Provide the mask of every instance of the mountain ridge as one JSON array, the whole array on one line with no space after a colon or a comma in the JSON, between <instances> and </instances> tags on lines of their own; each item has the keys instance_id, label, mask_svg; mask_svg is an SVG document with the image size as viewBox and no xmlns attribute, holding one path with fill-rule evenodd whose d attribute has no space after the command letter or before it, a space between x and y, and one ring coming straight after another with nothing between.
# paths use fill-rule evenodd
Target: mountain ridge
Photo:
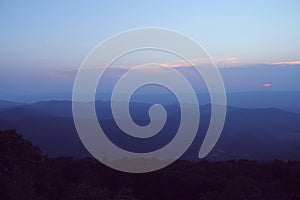
<instances>
[{"instance_id":1,"label":"mountain ridge","mask_svg":"<svg viewBox=\"0 0 300 200\"><path fill-rule=\"evenodd\" d=\"M300 114L288 112L277 108L259 108L255 109L228 107L228 110L224 128L219 141L214 149L207 158L217 160L241 158L262 160L275 159L300 159L300 154L297 150L300 145ZM52 101L39 103L34 105L47 107L49 102L49 112L44 112L36 111L32 104L28 104L21 106L17 106L0 112L0 129L16 129L24 134L24 137L32 141L41 147L42 150L50 156L66 156L83 157L89 155L79 138L72 117L71 102L65 101ZM183 155L183 159L193 160L197 160L197 154L208 126L210 119L210 105L205 105L200 107L200 124L198 133L190 149ZM139 104L139 109L131 110L133 118L139 125L145 125L149 123L148 109L150 104ZM172 106L166 109L171 109L169 124L166 124L167 130L166 136L160 137L160 140L167 141L172 132L176 133L177 129L174 125L178 123L178 118L181 114L175 110ZM106 117L98 119L109 135L115 133L122 134L111 117L111 113L107 113ZM130 140L125 140L128 147L134 145L134 141ZM115 136L113 139L118 143L124 141ZM59 114L68 110L68 116L63 116ZM97 102L104 105L109 107L109 102ZM161 144L161 141L153 140L153 145L157 144ZM105 113L109 111L109 108L104 108ZM67 104L68 108L64 108ZM139 146L136 148L144 148Z\"/></svg>"}]
</instances>

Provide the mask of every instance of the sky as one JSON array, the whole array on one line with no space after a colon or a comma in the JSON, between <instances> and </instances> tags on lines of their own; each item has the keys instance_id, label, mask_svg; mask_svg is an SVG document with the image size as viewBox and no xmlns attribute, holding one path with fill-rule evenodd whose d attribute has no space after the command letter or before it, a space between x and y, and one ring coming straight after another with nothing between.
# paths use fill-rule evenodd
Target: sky
<instances>
[{"instance_id":1,"label":"sky","mask_svg":"<svg viewBox=\"0 0 300 200\"><path fill-rule=\"evenodd\" d=\"M32 0L26 1L0 0L0 90L1 94L0 99L9 99L13 96L48 93L62 93L71 92L75 74L87 54L99 43L111 36L123 31L135 28L148 27L159 27L173 29L188 35L204 47L216 63L223 70L225 85L231 91L261 90L266 87L276 90L297 90L300 83L295 74L299 73L300 63L300 0L250 1L147 1L36 1Z\"/></svg>"}]
</instances>

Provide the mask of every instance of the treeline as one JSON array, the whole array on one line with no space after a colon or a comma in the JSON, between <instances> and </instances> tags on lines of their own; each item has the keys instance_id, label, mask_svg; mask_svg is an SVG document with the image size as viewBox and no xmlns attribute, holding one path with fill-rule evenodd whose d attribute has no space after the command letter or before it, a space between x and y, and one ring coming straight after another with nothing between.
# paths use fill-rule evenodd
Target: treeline
<instances>
[{"instance_id":1,"label":"treeline","mask_svg":"<svg viewBox=\"0 0 300 200\"><path fill-rule=\"evenodd\" d=\"M109 168L91 158L76 160L70 157L50 158L41 154L40 149L24 139L14 130L0 131L0 199L7 200L16 199L33 199L42 200L47 199L102 200L130 200L134 199L147 200L172 199L205 200L215 200L219 199L238 200L244 199L255 200L300 199L300 161L285 162L277 161L266 163L245 160L220 162L201 161L197 163L185 161L178 161L164 169L155 172L143 174L131 174L119 172Z\"/></svg>"}]
</instances>

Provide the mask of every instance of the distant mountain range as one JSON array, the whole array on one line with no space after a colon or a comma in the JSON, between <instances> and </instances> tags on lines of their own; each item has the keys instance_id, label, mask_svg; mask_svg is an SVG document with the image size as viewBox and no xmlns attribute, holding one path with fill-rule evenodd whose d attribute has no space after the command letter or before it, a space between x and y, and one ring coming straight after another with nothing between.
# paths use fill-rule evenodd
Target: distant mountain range
<instances>
[{"instance_id":1,"label":"distant mountain range","mask_svg":"<svg viewBox=\"0 0 300 200\"><path fill-rule=\"evenodd\" d=\"M268 108L272 107L277 108L291 112L296 112L300 113L300 91L278 91L267 90L263 91L258 91L236 92L227 92L227 105L234 107L251 108ZM49 101L55 99L62 101L71 101L72 97L71 93L60 94L55 94L27 95L3 96L2 97L0 93L0 99L8 98L7 101L0 102L0 109L8 104L19 104L21 103L8 102L11 101L22 102L31 103L43 100L42 102L36 103L42 105L44 101L48 102ZM139 92L135 94L133 98L135 102L148 103L153 103L153 99L159 99L160 102L166 104L171 104L174 102L174 98L168 93L160 91L151 91L149 92ZM201 105L210 104L210 97L207 91L202 91L198 90L196 92L199 101ZM107 92L102 93L96 93L96 100L107 102L111 99L111 93ZM56 101L50 101L54 103Z\"/></svg>"},{"instance_id":2,"label":"distant mountain range","mask_svg":"<svg viewBox=\"0 0 300 200\"><path fill-rule=\"evenodd\" d=\"M8 101L1 101L0 99L0 111L2 110L6 110L10 108L16 107L21 105L25 105L25 103L20 103Z\"/></svg>"},{"instance_id":3,"label":"distant mountain range","mask_svg":"<svg viewBox=\"0 0 300 200\"><path fill-rule=\"evenodd\" d=\"M220 139L213 151L209 154L208 158L214 160L243 159L270 160L276 159L289 160L300 160L300 113L289 112L276 108L248 108L228 107L227 116L224 129ZM0 129L16 129L25 137L41 148L43 152L51 156L60 156L64 155L78 157L90 156L81 142L77 134L72 117L72 101L45 101L27 104L4 101L0 101ZM139 152L156 149L161 147L172 139L177 130L180 117L180 113L178 103L169 104L165 104L168 115L166 126L158 136L146 142L140 141L137 145L137 140L124 137L112 118L109 101L97 101L96 106L97 114L101 113L100 123L112 141L125 149ZM209 123L210 115L210 105L200 106L201 116L200 127L196 139L188 151L183 155L182 159L197 160L197 155ZM140 103L134 102L130 105L132 117L138 124L143 125L149 123L148 110L151 105L150 103Z\"/></svg>"}]
</instances>

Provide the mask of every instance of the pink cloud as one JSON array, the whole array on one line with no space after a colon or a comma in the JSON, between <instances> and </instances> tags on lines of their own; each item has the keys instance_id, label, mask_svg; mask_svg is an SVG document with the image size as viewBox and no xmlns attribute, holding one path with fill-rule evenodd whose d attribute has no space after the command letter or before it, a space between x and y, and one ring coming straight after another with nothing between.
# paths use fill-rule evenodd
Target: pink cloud
<instances>
[{"instance_id":1,"label":"pink cloud","mask_svg":"<svg viewBox=\"0 0 300 200\"><path fill-rule=\"evenodd\" d=\"M300 64L300 61L284 61L282 62L268 62L265 64L279 65L296 65Z\"/></svg>"},{"instance_id":2,"label":"pink cloud","mask_svg":"<svg viewBox=\"0 0 300 200\"><path fill-rule=\"evenodd\" d=\"M218 67L228 67L237 66L241 63L239 59L234 57L215 57L217 58L212 58L212 60L217 66ZM181 60L177 60L179 61L172 61L164 63L160 63L158 64L164 67L176 68L181 67L191 67L191 64L188 62ZM207 59L194 59L190 61L198 66L206 66L211 64L211 62ZM123 65L125 66L114 66L115 68L127 70L138 66L127 65Z\"/></svg>"}]
</instances>

